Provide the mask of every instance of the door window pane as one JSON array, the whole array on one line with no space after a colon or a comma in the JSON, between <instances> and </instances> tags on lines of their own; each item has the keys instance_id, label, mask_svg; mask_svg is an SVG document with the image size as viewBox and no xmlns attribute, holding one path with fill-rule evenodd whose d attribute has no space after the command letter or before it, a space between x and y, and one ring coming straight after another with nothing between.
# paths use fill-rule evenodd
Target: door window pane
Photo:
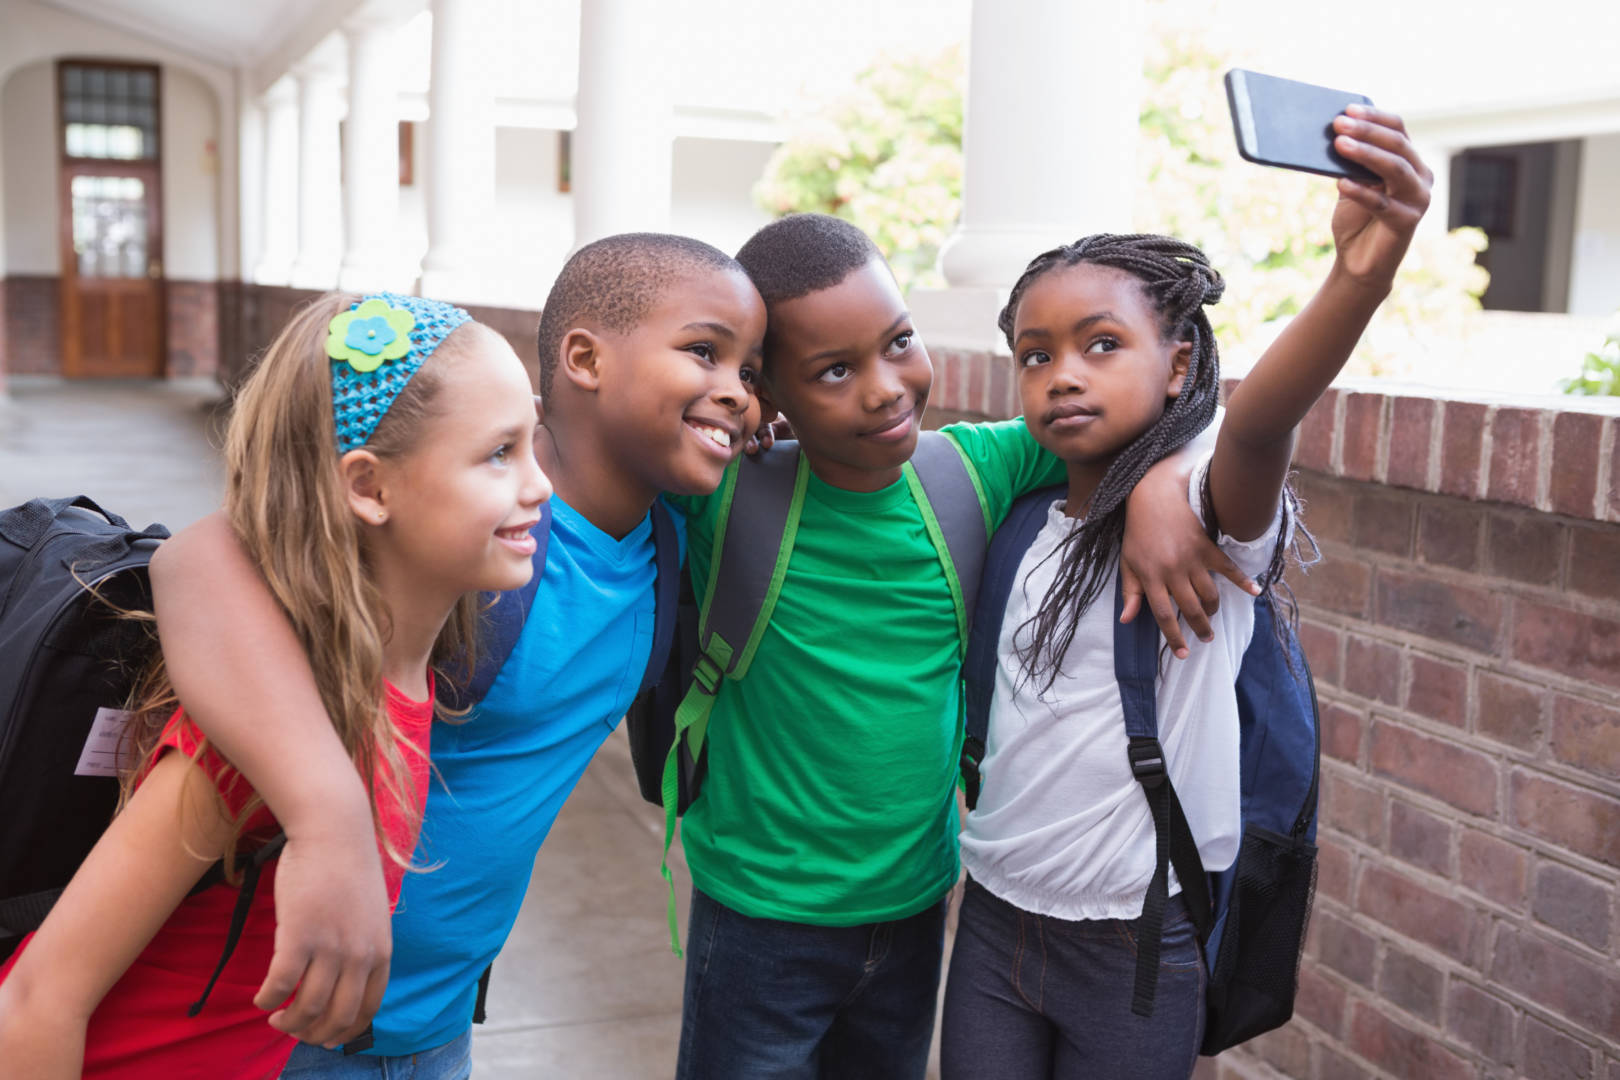
<instances>
[{"instance_id":1,"label":"door window pane","mask_svg":"<svg viewBox=\"0 0 1620 1080\"><path fill-rule=\"evenodd\" d=\"M157 74L151 70L67 63L61 66L60 94L64 149L69 157L128 160L149 160L158 157Z\"/></svg>"},{"instance_id":2,"label":"door window pane","mask_svg":"<svg viewBox=\"0 0 1620 1080\"><path fill-rule=\"evenodd\" d=\"M102 277L145 277L147 272L148 223L144 183L139 177L89 176L74 176L71 183L73 238L79 276L87 278Z\"/></svg>"}]
</instances>

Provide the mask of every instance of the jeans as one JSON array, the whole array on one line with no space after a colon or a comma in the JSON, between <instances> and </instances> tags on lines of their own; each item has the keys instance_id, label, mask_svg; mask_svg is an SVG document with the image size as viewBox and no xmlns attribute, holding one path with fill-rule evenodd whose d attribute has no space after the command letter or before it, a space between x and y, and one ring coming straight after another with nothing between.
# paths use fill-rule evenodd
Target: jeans
<instances>
[{"instance_id":1,"label":"jeans","mask_svg":"<svg viewBox=\"0 0 1620 1080\"><path fill-rule=\"evenodd\" d=\"M470 1027L463 1035L442 1046L415 1054L392 1057L365 1055L344 1056L341 1050L328 1050L315 1045L300 1043L281 1074L281 1080L468 1080L472 1074L472 1033Z\"/></svg>"},{"instance_id":2,"label":"jeans","mask_svg":"<svg viewBox=\"0 0 1620 1080\"><path fill-rule=\"evenodd\" d=\"M1136 965L1136 926L1133 920L1069 921L1028 913L997 897L968 878L949 972L942 1023L942 1078L1087 1078L1091 1080L1184 1080L1192 1074L1202 1039L1207 976L1201 947L1179 894L1167 902L1153 1015L1144 1019L1131 1011Z\"/></svg>"},{"instance_id":3,"label":"jeans","mask_svg":"<svg viewBox=\"0 0 1620 1080\"><path fill-rule=\"evenodd\" d=\"M750 917L731 910L694 888L689 925L678 1080L813 1080L822 1076L834 1080L923 1080L932 1036L943 946L946 899L901 920L849 927L826 927Z\"/></svg>"}]
</instances>

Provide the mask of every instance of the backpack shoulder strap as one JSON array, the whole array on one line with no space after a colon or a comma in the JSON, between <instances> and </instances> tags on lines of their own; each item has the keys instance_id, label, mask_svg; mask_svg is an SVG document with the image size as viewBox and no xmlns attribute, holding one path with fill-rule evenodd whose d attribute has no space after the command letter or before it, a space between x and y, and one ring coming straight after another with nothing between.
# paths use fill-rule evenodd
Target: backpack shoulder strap
<instances>
[{"instance_id":1,"label":"backpack shoulder strap","mask_svg":"<svg viewBox=\"0 0 1620 1080\"><path fill-rule=\"evenodd\" d=\"M1139 1016L1151 1016L1155 996L1164 914L1168 898L1168 870L1174 865L1188 912L1201 941L1207 937L1213 921L1209 888L1195 841L1168 774L1166 759L1157 735L1156 686L1160 637L1158 626L1148 611L1140 611L1131 624L1120 623L1124 600L1123 577L1116 569L1113 639L1115 672L1125 716L1129 760L1133 774L1142 787L1154 820L1156 844L1155 867L1139 921L1137 966L1131 1011Z\"/></svg>"},{"instance_id":2,"label":"backpack shoulder strap","mask_svg":"<svg viewBox=\"0 0 1620 1080\"><path fill-rule=\"evenodd\" d=\"M977 480L969 464L952 438L938 431L924 431L910 462L923 495L918 500L929 522L931 536L937 527L936 545L943 543L954 574L964 647L974 616L980 576L989 542L989 529Z\"/></svg>"},{"instance_id":3,"label":"backpack shoulder strap","mask_svg":"<svg viewBox=\"0 0 1620 1080\"><path fill-rule=\"evenodd\" d=\"M796 441L785 441L755 458L743 458L729 469L722 483L711 565L699 620L698 651L690 687L675 713L673 739L664 764L662 787L665 829L661 874L668 889L666 911L674 955L681 956L673 883L667 858L674 836L679 803L679 780L683 753L694 763L701 755L709 719L723 678L743 679L773 611L790 560L810 471ZM743 511L734 514L740 498ZM774 560L763 556L774 551Z\"/></svg>"},{"instance_id":4,"label":"backpack shoulder strap","mask_svg":"<svg viewBox=\"0 0 1620 1080\"><path fill-rule=\"evenodd\" d=\"M471 678L464 689L455 687L449 680L439 680L439 698L453 708L467 708L482 701L511 654L520 637L543 575L552 523L552 507L548 501L541 504L539 521L530 533L536 539L536 548L531 558L533 571L528 582L518 589L496 594L491 606L486 610L476 665Z\"/></svg>"},{"instance_id":5,"label":"backpack shoulder strap","mask_svg":"<svg viewBox=\"0 0 1620 1080\"><path fill-rule=\"evenodd\" d=\"M968 808L975 808L981 784L980 768L986 747L990 706L994 691L998 646L1006 609L1022 559L1046 520L1047 509L1066 490L1064 485L1055 485L1028 494L1016 500L988 547L979 582L963 671L965 683L966 733L961 760Z\"/></svg>"},{"instance_id":6,"label":"backpack shoulder strap","mask_svg":"<svg viewBox=\"0 0 1620 1080\"><path fill-rule=\"evenodd\" d=\"M681 551L672 513L662 500L654 500L651 512L655 565L655 629L647 666L637 694L644 693L658 683L666 668L676 631L681 585Z\"/></svg>"}]
</instances>

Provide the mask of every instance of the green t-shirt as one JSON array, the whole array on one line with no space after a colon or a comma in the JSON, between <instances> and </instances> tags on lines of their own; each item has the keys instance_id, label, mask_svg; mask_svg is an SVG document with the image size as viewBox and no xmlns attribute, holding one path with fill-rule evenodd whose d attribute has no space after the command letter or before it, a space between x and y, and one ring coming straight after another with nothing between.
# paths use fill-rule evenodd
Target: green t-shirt
<instances>
[{"instance_id":1,"label":"green t-shirt","mask_svg":"<svg viewBox=\"0 0 1620 1080\"><path fill-rule=\"evenodd\" d=\"M682 839L696 886L725 905L750 916L824 925L855 925L912 916L939 899L958 877L956 782L961 736L960 652L956 613L940 558L904 478L878 492L858 493L829 486L811 475L781 594L745 679L722 682L707 731L708 772L699 796L683 818ZM1063 464L1040 449L1021 420L946 427L979 479L987 526L997 528L1018 495L1062 480ZM688 516L689 563L697 595L704 595L712 560L718 497L672 499Z\"/></svg>"}]
</instances>

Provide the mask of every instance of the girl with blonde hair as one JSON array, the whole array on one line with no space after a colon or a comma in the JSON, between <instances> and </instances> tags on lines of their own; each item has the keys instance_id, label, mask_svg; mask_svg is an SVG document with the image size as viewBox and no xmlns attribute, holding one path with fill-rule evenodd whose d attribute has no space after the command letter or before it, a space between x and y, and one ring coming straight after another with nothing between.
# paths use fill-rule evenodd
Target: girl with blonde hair
<instances>
[{"instance_id":1,"label":"girl with blonde hair","mask_svg":"<svg viewBox=\"0 0 1620 1080\"><path fill-rule=\"evenodd\" d=\"M531 576L534 526L551 487L532 454L536 418L528 377L505 339L452 306L416 297L326 296L298 313L277 338L239 396L227 439L227 517L302 641L328 714L369 790L392 903L410 863L427 791L436 673L471 657L480 591L517 589ZM296 1045L251 1001L271 960L275 934L273 838L279 830L261 799L187 718L158 657L140 680L125 736L122 808L43 923L0 973L0 1055L8 1075L44 1077L275 1077ZM222 859L224 880L198 888L207 870ZM238 939L226 963L219 956L228 936Z\"/></svg>"}]
</instances>

